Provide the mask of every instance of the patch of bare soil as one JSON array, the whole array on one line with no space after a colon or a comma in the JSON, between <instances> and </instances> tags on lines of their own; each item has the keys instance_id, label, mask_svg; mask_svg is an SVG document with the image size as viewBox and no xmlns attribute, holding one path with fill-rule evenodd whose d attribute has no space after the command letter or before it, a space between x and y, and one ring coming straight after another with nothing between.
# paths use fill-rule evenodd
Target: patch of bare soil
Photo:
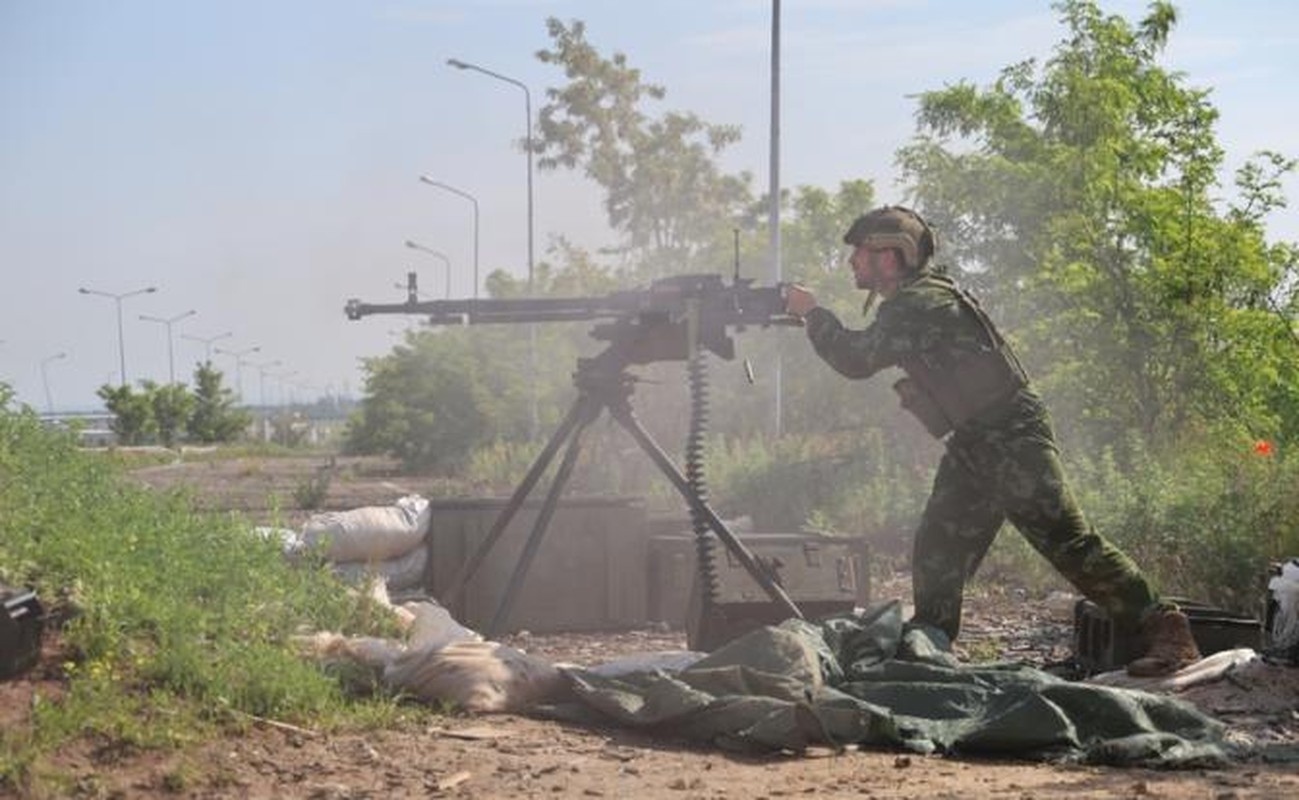
<instances>
[{"instance_id":1,"label":"patch of bare soil","mask_svg":"<svg viewBox=\"0 0 1299 800\"><path fill-rule=\"evenodd\" d=\"M326 735L267 722L253 725L246 734L179 751L160 753L105 752L86 742L59 754L57 761L73 796L103 798L427 798L566 797L711 798L861 797L870 798L1037 798L1048 797L1299 798L1299 771L1291 764L1248 763L1223 770L1170 772L931 757L876 751L815 751L803 756L740 757L682 742L615 729L597 729L510 715L481 717L446 716L431 724L358 734ZM969 599L959 653L976 660L999 657L1047 665L1067 659L1070 649L1072 597L1033 598L1010 589ZM1278 669L1186 692L1201 708L1226 720L1241 737L1278 746L1299 744L1299 669ZM602 634L512 635L506 642L552 660L591 665L634 653L685 648L684 633L649 630ZM0 684L0 726L27 725L33 696L53 697L63 690L57 648L48 647L39 666L22 678ZM214 503L234 502L250 480L264 496L266 485L293 486L293 476L267 477L267 465L210 465L208 489L223 492ZM352 495L331 495L331 508L386 503L416 487L382 475ZM875 598L909 597L909 582L904 575L875 587ZM163 467L142 478L156 486L171 480ZM231 488L216 477L228 473L238 479Z\"/></svg>"},{"instance_id":2,"label":"patch of bare soil","mask_svg":"<svg viewBox=\"0 0 1299 800\"><path fill-rule=\"evenodd\" d=\"M181 458L171 463L134 470L131 474L143 484L161 490L184 488L191 490L200 508L216 511L236 511L261 524L277 524L287 528L297 528L310 516L321 511L346 510L371 505L390 505L402 496L414 493L432 497L430 478L402 474L397 463L386 458L333 456L309 457L251 457L228 459L206 459L201 457ZM321 487L318 494L313 489L317 484Z\"/></svg>"}]
</instances>

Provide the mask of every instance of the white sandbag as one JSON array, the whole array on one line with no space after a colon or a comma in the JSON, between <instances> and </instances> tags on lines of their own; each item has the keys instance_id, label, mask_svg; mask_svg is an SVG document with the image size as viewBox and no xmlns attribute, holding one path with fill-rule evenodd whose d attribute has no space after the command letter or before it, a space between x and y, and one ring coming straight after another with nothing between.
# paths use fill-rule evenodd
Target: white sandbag
<instances>
[{"instance_id":1,"label":"white sandbag","mask_svg":"<svg viewBox=\"0 0 1299 800\"><path fill-rule=\"evenodd\" d=\"M1282 566L1280 573L1269 580L1268 588L1276 608L1268 635L1270 650L1283 651L1299 648L1299 559L1291 559Z\"/></svg>"},{"instance_id":2,"label":"white sandbag","mask_svg":"<svg viewBox=\"0 0 1299 800\"><path fill-rule=\"evenodd\" d=\"M325 556L332 562L367 562L387 560L406 554L422 543L428 528L430 513L428 500L418 495L409 495L398 500L392 506L374 506L313 515L304 526L302 537L308 548L323 547Z\"/></svg>"},{"instance_id":3,"label":"white sandbag","mask_svg":"<svg viewBox=\"0 0 1299 800\"><path fill-rule=\"evenodd\" d=\"M539 702L557 697L564 691L565 683L557 668L548 662L496 642L458 641L444 647L408 650L393 660L383 674L384 684L431 703L450 703L467 711L481 713L522 711Z\"/></svg>"},{"instance_id":4,"label":"white sandbag","mask_svg":"<svg viewBox=\"0 0 1299 800\"><path fill-rule=\"evenodd\" d=\"M320 632L312 635L292 637L292 641L300 653L324 662L347 662L359 664L380 674L405 650L399 641L375 637L355 637L329 632Z\"/></svg>"},{"instance_id":5,"label":"white sandbag","mask_svg":"<svg viewBox=\"0 0 1299 800\"><path fill-rule=\"evenodd\" d=\"M419 586L423 583L428 556L428 549L421 545L403 555L382 561L360 561L336 562L331 565L335 574L348 583L359 584L369 578L378 578L383 580L387 588L396 591L411 589Z\"/></svg>"},{"instance_id":6,"label":"white sandbag","mask_svg":"<svg viewBox=\"0 0 1299 800\"><path fill-rule=\"evenodd\" d=\"M408 648L412 650L433 650L440 649L452 643L465 641L480 642L484 640L480 634L458 623L444 607L432 601L403 603L400 609L412 616L412 622L409 628L409 639Z\"/></svg>"}]
</instances>

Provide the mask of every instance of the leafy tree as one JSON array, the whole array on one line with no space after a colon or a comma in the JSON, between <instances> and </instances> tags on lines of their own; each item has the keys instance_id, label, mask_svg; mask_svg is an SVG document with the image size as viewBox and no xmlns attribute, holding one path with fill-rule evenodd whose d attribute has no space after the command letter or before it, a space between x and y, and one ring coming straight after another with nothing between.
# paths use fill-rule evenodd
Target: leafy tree
<instances>
[{"instance_id":1,"label":"leafy tree","mask_svg":"<svg viewBox=\"0 0 1299 800\"><path fill-rule=\"evenodd\" d=\"M157 431L157 424L154 414L154 409L148 392L136 393L129 385L115 386L105 384L97 391L97 395L104 401L106 408L115 416L109 424L120 444L130 446L145 444Z\"/></svg>"},{"instance_id":2,"label":"leafy tree","mask_svg":"<svg viewBox=\"0 0 1299 800\"><path fill-rule=\"evenodd\" d=\"M487 388L484 372L492 368L490 363L475 358L474 348L461 331L413 333L389 355L364 360L366 394L360 409L349 421L346 438L348 450L362 453L387 452L401 459L408 468L431 468L451 466L462 460L473 446L491 440L498 420L494 410L500 404Z\"/></svg>"},{"instance_id":3,"label":"leafy tree","mask_svg":"<svg viewBox=\"0 0 1299 800\"><path fill-rule=\"evenodd\" d=\"M528 436L528 388L524 380L528 338L521 326L486 326L469 329L442 328L412 332L391 353L365 361L366 385L360 408L349 418L344 445L351 452L392 454L413 468L445 469L460 464L471 449L497 441L525 441ZM587 335L588 323L537 325L538 391L541 430L546 431L557 425L573 400L572 371L578 356L597 347ZM541 296L601 295L615 290L620 283L614 272L597 264L587 252L559 239L551 250L565 261L559 268L547 262L539 263L534 278L534 290ZM502 271L493 271L485 280L490 298L520 297L526 293L526 283Z\"/></svg>"},{"instance_id":4,"label":"leafy tree","mask_svg":"<svg viewBox=\"0 0 1299 800\"><path fill-rule=\"evenodd\" d=\"M692 113L669 111L655 118L644 105L665 98L664 87L644 82L622 53L605 58L587 41L583 22L546 21L553 48L536 54L543 63L559 65L570 82L560 88L547 90L548 103L541 109L534 145L540 169L580 169L606 192L604 204L610 226L624 235L626 249L642 259L639 266L654 276L690 271L696 261L718 255L708 249L726 245L726 235L750 199L749 176L724 174L716 162L717 155L740 138L738 127L707 123Z\"/></svg>"},{"instance_id":5,"label":"leafy tree","mask_svg":"<svg viewBox=\"0 0 1299 800\"><path fill-rule=\"evenodd\" d=\"M194 376L194 403L186 425L186 432L191 441L205 443L229 442L236 439L251 425L251 415L245 410L237 407L233 391L222 385L223 376L221 372L213 368L211 362L203 362L197 366Z\"/></svg>"},{"instance_id":6,"label":"leafy tree","mask_svg":"<svg viewBox=\"0 0 1299 800\"><path fill-rule=\"evenodd\" d=\"M143 383L145 395L150 403L157 433L162 445L169 448L175 446L187 428L187 424L196 405L195 398L183 384L157 385L150 381Z\"/></svg>"},{"instance_id":7,"label":"leafy tree","mask_svg":"<svg viewBox=\"0 0 1299 800\"><path fill-rule=\"evenodd\" d=\"M923 210L946 236L947 252L964 281L978 285L1017 341L1061 417L1075 421L1072 431L1101 446L1121 442L1129 430L1138 431L1146 443L1173 443L1184 432L1222 424L1257 435L1277 432L1282 410L1294 408L1298 384L1288 317L1280 325L1270 304L1293 305L1294 249L1266 245L1260 215L1283 204L1276 182L1294 163L1267 154L1243 171L1236 182L1240 203L1224 210L1214 201L1223 154L1212 130L1218 115L1204 90L1187 87L1183 76L1163 70L1156 61L1177 21L1172 5L1157 1L1136 26L1086 0L1065 0L1055 5L1070 33L1040 70L1032 60L1007 67L991 86L980 88L964 82L920 96L918 139L900 153L900 163Z\"/></svg>"}]
</instances>

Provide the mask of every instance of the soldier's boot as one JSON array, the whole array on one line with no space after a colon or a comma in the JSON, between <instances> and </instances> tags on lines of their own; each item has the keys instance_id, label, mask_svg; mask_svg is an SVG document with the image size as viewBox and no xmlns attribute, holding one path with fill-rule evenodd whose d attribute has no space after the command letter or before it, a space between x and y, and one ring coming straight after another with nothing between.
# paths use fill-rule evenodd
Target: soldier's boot
<instances>
[{"instance_id":1,"label":"soldier's boot","mask_svg":"<svg viewBox=\"0 0 1299 800\"><path fill-rule=\"evenodd\" d=\"M1141 637L1145 647L1144 654L1127 664L1127 674L1136 677L1155 677L1169 675L1202 658L1191 631L1189 619L1183 612L1175 609L1160 609L1150 613L1142 624Z\"/></svg>"}]
</instances>

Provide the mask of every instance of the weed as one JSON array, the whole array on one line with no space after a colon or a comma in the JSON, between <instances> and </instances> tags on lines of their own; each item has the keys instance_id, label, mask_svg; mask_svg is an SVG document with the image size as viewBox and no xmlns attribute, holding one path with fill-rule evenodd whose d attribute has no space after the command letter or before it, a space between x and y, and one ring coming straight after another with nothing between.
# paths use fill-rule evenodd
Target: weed
<instances>
[{"instance_id":1,"label":"weed","mask_svg":"<svg viewBox=\"0 0 1299 800\"><path fill-rule=\"evenodd\" d=\"M0 732L0 786L33 787L33 782L56 781L43 759L72 739L88 738L104 759L141 749L168 748L209 734L225 723L211 712L223 707L245 714L289 720L368 720L393 714L390 705L350 702L337 681L291 651L289 637L302 630L336 630L347 634L388 634L393 623L376 612L371 601L348 594L327 570L285 562L276 543L257 537L236 517L200 513L184 494L151 492L123 479L116 463L80 451L72 435L43 429L33 411L11 411L0 392L0 562L9 581L34 587L56 617L71 617L60 634L68 652L67 691L58 700L43 700L32 709L30 730Z\"/></svg>"},{"instance_id":2,"label":"weed","mask_svg":"<svg viewBox=\"0 0 1299 800\"><path fill-rule=\"evenodd\" d=\"M304 510L315 510L322 507L327 496L332 480L332 474L327 470L322 470L298 483L294 488L292 494L295 503L298 508Z\"/></svg>"},{"instance_id":3,"label":"weed","mask_svg":"<svg viewBox=\"0 0 1299 800\"><path fill-rule=\"evenodd\" d=\"M978 664L995 662L1001 660L1004 642L994 638L980 639L970 641L963 646L969 661Z\"/></svg>"}]
</instances>

